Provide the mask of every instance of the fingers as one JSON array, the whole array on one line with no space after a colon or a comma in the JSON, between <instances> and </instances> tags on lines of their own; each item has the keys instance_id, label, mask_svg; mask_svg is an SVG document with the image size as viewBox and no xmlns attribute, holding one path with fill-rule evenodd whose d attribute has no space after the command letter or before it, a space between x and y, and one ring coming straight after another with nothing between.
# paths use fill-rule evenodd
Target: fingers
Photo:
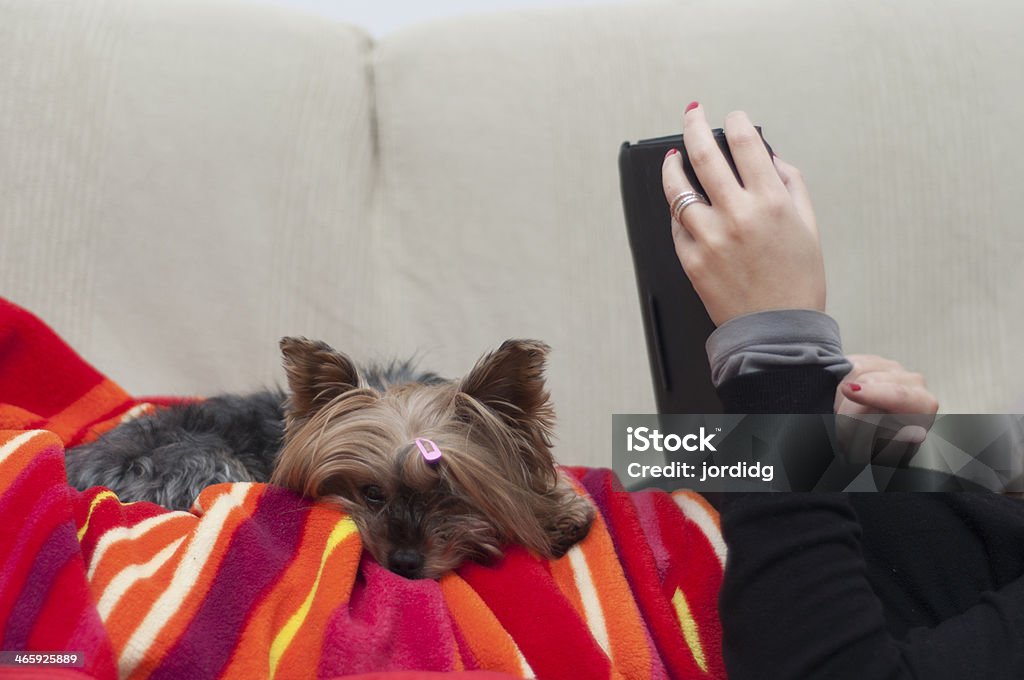
<instances>
[{"instance_id":1,"label":"fingers","mask_svg":"<svg viewBox=\"0 0 1024 680\"><path fill-rule=\"evenodd\" d=\"M683 223L674 231L677 255L713 321L718 325L741 314L769 309L790 308L825 309L825 275L817 233L806 224L779 178L771 179L772 167L764 157L759 160L739 142L740 156L749 176L756 178L759 172L763 182L776 182L774 190L760 192L744 189L720 148L723 138L716 141L699 104L692 103L684 114L684 144L694 171L687 167L688 181L683 173L683 160L670 153L663 163L663 189L670 204L699 181L712 206L704 206L681 201L676 220ZM744 136L741 129L750 122L744 119L733 124L733 139Z\"/></svg>"},{"instance_id":2,"label":"fingers","mask_svg":"<svg viewBox=\"0 0 1024 680\"><path fill-rule=\"evenodd\" d=\"M755 191L778 191L785 187L759 134L747 115L741 111L734 111L726 117L724 129L729 148L745 188Z\"/></svg>"},{"instance_id":3,"label":"fingers","mask_svg":"<svg viewBox=\"0 0 1024 680\"><path fill-rule=\"evenodd\" d=\"M897 442L911 444L922 444L927 438L928 431L925 427L917 425L906 425L899 430L892 440L893 442Z\"/></svg>"},{"instance_id":4,"label":"fingers","mask_svg":"<svg viewBox=\"0 0 1024 680\"><path fill-rule=\"evenodd\" d=\"M902 366L897 361L876 355L852 354L846 357L853 363L855 368L875 370L901 370Z\"/></svg>"},{"instance_id":5,"label":"fingers","mask_svg":"<svg viewBox=\"0 0 1024 680\"><path fill-rule=\"evenodd\" d=\"M772 160L778 175L793 201L802 219L817 234L817 226L809 191L799 170L776 156Z\"/></svg>"},{"instance_id":6,"label":"fingers","mask_svg":"<svg viewBox=\"0 0 1024 680\"><path fill-rule=\"evenodd\" d=\"M849 355L848 359L853 363L853 369L841 383L836 395L835 410L836 414L853 416L874 413L907 414L923 414L929 417L928 427L931 419L938 410L938 402L928 389L923 375L906 370L898 362L875 355ZM908 429L906 442L917 438L918 432Z\"/></svg>"},{"instance_id":7,"label":"fingers","mask_svg":"<svg viewBox=\"0 0 1024 680\"><path fill-rule=\"evenodd\" d=\"M684 172L682 164L682 155L674 148L665 157L662 168L663 190L670 209L678 196L693 189ZM700 217L703 211L709 211L710 207L700 203L693 203L672 216L673 237L677 245L677 250L693 243L695 236L699 236L701 221Z\"/></svg>"},{"instance_id":8,"label":"fingers","mask_svg":"<svg viewBox=\"0 0 1024 680\"><path fill-rule=\"evenodd\" d=\"M896 379L897 382L907 382L910 376L914 376L919 380L919 384L924 385L924 378L920 374L907 372L899 362L876 355L853 354L846 357L852 364L852 369L842 382L853 382L873 373L885 374L880 379L889 379L890 375L895 376L901 376Z\"/></svg>"},{"instance_id":9,"label":"fingers","mask_svg":"<svg viewBox=\"0 0 1024 680\"><path fill-rule=\"evenodd\" d=\"M686 151L695 173L712 204L725 205L742 190L736 178L716 142L702 107L698 105L684 113L683 135Z\"/></svg>"},{"instance_id":10,"label":"fingers","mask_svg":"<svg viewBox=\"0 0 1024 680\"><path fill-rule=\"evenodd\" d=\"M863 383L843 383L840 388L843 396L848 400L869 408L871 412L901 414L935 414L938 410L938 402L932 394L922 386L890 382L867 382ZM860 389L855 389L855 384Z\"/></svg>"}]
</instances>

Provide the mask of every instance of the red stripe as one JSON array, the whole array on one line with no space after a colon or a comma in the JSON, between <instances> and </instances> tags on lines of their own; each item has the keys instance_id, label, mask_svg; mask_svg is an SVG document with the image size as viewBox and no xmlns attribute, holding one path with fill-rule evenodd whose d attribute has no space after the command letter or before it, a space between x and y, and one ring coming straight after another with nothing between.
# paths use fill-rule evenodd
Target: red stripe
<instances>
[{"instance_id":1,"label":"red stripe","mask_svg":"<svg viewBox=\"0 0 1024 680\"><path fill-rule=\"evenodd\" d=\"M108 652L112 661L113 653L99 617L93 604L92 597L87 585L84 564L78 555L72 554L54 579L46 600L40 610L29 638L29 648L40 650L70 650L85 651L71 645L79 640L72 639L84 618L92 632L96 649L89 651L90 658L97 651Z\"/></svg>"},{"instance_id":2,"label":"red stripe","mask_svg":"<svg viewBox=\"0 0 1024 680\"><path fill-rule=\"evenodd\" d=\"M5 401L44 417L52 416L73 403L93 387L103 381L104 377L83 360L39 318L0 297L0 356L2 363L0 374L0 393Z\"/></svg>"},{"instance_id":3,"label":"red stripe","mask_svg":"<svg viewBox=\"0 0 1024 680\"><path fill-rule=\"evenodd\" d=\"M457 652L465 670L476 670L479 668L474 655L457 622L453 620L452 630L456 643Z\"/></svg>"},{"instance_id":4,"label":"red stripe","mask_svg":"<svg viewBox=\"0 0 1024 680\"><path fill-rule=\"evenodd\" d=\"M61 512L65 507L65 498L46 483L47 465L35 465L24 478L18 479L27 483L17 490L23 492L31 491L31 502L19 507L32 511L30 515L22 518L8 517L9 527L0 538L0 591L0 623L7 624L13 607L22 595L22 591L33 571L41 549L61 523L68 520L66 512ZM28 488L30 484L35 488Z\"/></svg>"},{"instance_id":5,"label":"red stripe","mask_svg":"<svg viewBox=\"0 0 1024 680\"><path fill-rule=\"evenodd\" d=\"M93 487L82 492L71 489L70 503L76 527L80 530L88 520L89 528L80 541L83 556L87 563L91 558L97 542L110 527L131 527L155 515L167 514L168 510L150 502L137 502L124 505L114 498L105 499L98 504L90 517L89 513L94 499L101 493L110 492L104 487Z\"/></svg>"},{"instance_id":6,"label":"red stripe","mask_svg":"<svg viewBox=\"0 0 1024 680\"><path fill-rule=\"evenodd\" d=\"M686 519L670 496L666 495L656 499L656 504L666 506L666 512L660 515L660 530L670 555L670 568L665 581L665 593L670 598L678 587L684 593L691 613L697 623L702 647L704 651L710 677L726 678L721 652L722 636L717 606L723 572L719 561L707 538L696 524ZM681 517L676 520L670 519L667 511L669 504Z\"/></svg>"},{"instance_id":7,"label":"red stripe","mask_svg":"<svg viewBox=\"0 0 1024 680\"><path fill-rule=\"evenodd\" d=\"M481 597L512 637L537 676L542 679L591 678L607 680L611 671L610 662L590 634L585 622L563 596L543 565L520 547L513 547L508 550L500 569L493 569L470 563L461 567L460 574Z\"/></svg>"}]
</instances>

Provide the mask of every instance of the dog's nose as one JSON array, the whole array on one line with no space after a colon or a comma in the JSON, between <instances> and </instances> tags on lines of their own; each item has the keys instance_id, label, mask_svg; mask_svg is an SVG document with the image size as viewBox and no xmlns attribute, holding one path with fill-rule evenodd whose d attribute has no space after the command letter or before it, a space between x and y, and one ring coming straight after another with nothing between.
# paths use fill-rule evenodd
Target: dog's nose
<instances>
[{"instance_id":1,"label":"dog's nose","mask_svg":"<svg viewBox=\"0 0 1024 680\"><path fill-rule=\"evenodd\" d=\"M398 549L391 553L389 557L389 569L394 572L406 578L415 579L421 577L421 572L424 562L424 558L422 554L415 550L409 549Z\"/></svg>"}]
</instances>

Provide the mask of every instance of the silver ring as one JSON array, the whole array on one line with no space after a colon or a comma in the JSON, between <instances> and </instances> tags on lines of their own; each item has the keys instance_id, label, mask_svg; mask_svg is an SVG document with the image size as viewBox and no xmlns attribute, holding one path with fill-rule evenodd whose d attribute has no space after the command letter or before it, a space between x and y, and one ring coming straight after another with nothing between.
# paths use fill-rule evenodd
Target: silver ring
<instances>
[{"instance_id":1,"label":"silver ring","mask_svg":"<svg viewBox=\"0 0 1024 680\"><path fill-rule=\"evenodd\" d=\"M671 214L678 222L682 222L681 218L683 210L690 205L698 202L706 205L710 205L708 199L703 195L694 191L687 191L680 194L673 199L670 210Z\"/></svg>"}]
</instances>

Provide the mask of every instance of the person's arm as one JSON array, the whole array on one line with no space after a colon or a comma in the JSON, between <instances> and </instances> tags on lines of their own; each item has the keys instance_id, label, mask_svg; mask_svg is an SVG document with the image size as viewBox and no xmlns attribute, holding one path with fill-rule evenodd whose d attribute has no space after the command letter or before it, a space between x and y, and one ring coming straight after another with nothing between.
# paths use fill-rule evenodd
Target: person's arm
<instances>
[{"instance_id":1,"label":"person's arm","mask_svg":"<svg viewBox=\"0 0 1024 680\"><path fill-rule=\"evenodd\" d=\"M758 678L817 680L852 678L959 680L974 678L1024 678L1024 576L996 592L981 593L979 604L933 628L912 630L905 640L896 640L887 632L882 604L868 583L858 518L844 494L726 494L721 510L722 530L730 549L720 599L726 666L731 680ZM779 404L790 403L795 412L821 412L830 407L837 385L825 368L785 369L743 375L722 385L721 395L727 412L779 412Z\"/></svg>"},{"instance_id":2,"label":"person's arm","mask_svg":"<svg viewBox=\"0 0 1024 680\"><path fill-rule=\"evenodd\" d=\"M882 605L867 581L859 520L843 495L766 493L728 499L722 513L723 532L730 547L721 599L726 661L730 678L898 678L1024 678L1024 583L1020 578L996 592L982 593L977 605L933 628L912 630L904 640L895 640L887 633ZM796 168L768 155L747 116L738 112L727 116L725 132L742 184L738 182L715 143L701 107L692 104L684 117L684 143L695 172L710 198L710 205L682 200L692 188L686 180L678 153L665 156L663 175L666 198L673 207L673 234L677 255L714 322L720 327L741 315L784 309L825 310L825 280L817 227L807 190ZM827 413L835 396L836 378L825 366L803 366L735 375L720 386L720 395L729 413ZM921 398L921 390L912 382L866 386L843 385L842 397L854 402L883 393Z\"/></svg>"}]
</instances>

